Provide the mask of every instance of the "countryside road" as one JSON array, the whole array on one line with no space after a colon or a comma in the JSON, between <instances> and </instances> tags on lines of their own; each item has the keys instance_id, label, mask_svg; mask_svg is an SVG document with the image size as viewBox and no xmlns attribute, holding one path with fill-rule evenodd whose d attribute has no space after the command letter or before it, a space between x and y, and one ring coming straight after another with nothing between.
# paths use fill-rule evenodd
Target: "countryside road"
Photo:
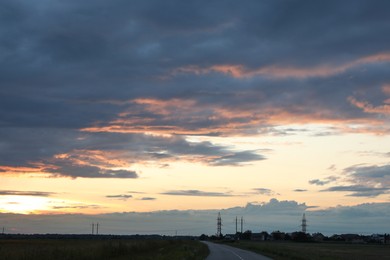
<instances>
[{"instance_id":1,"label":"countryside road","mask_svg":"<svg viewBox=\"0 0 390 260\"><path fill-rule=\"evenodd\" d=\"M225 245L217 244L209 242L204 241L205 244L209 247L210 253L206 260L269 260L272 259L252 252L233 247Z\"/></svg>"}]
</instances>

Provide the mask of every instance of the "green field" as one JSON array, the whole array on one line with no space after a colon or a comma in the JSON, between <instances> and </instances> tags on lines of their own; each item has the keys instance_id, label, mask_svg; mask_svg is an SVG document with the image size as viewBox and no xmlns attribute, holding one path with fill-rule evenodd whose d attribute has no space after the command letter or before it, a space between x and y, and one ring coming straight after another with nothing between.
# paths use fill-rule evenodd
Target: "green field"
<instances>
[{"instance_id":1,"label":"green field","mask_svg":"<svg viewBox=\"0 0 390 260\"><path fill-rule=\"evenodd\" d=\"M80 259L135 259L133 260L142 259L165 260L172 259L192 259L196 260L205 259L209 252L208 247L198 241L184 240L157 240L107 239L102 240L100 239L18 239L16 240L8 239L6 240L0 240L0 259L14 260L12 259L25 260Z\"/></svg>"},{"instance_id":2,"label":"green field","mask_svg":"<svg viewBox=\"0 0 390 260\"><path fill-rule=\"evenodd\" d=\"M336 259L352 259L356 260L360 259L364 260L371 259L390 259L390 245L364 244L333 243L309 243L287 242L266 242L244 241L239 241L241 242L228 243L228 245L234 246L263 254L277 260L291 259L302 260L307 259L314 260L327 259L331 260Z\"/></svg>"}]
</instances>

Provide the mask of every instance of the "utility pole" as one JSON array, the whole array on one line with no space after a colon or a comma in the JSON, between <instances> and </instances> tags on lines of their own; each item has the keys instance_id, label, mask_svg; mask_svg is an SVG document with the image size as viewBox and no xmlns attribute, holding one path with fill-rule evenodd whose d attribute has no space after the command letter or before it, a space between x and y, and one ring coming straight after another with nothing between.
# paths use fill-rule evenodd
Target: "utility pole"
<instances>
[{"instance_id":1,"label":"utility pole","mask_svg":"<svg viewBox=\"0 0 390 260\"><path fill-rule=\"evenodd\" d=\"M93 222L92 224L92 235L94 235L94 228L95 224Z\"/></svg>"},{"instance_id":2,"label":"utility pole","mask_svg":"<svg viewBox=\"0 0 390 260\"><path fill-rule=\"evenodd\" d=\"M236 235L238 231L237 224L238 226L238 220L236 215L235 223L236 231Z\"/></svg>"},{"instance_id":3,"label":"utility pole","mask_svg":"<svg viewBox=\"0 0 390 260\"><path fill-rule=\"evenodd\" d=\"M98 235L99 231L99 223L96 223L96 235Z\"/></svg>"},{"instance_id":4,"label":"utility pole","mask_svg":"<svg viewBox=\"0 0 390 260\"><path fill-rule=\"evenodd\" d=\"M243 233L243 217L241 217L241 233Z\"/></svg>"}]
</instances>

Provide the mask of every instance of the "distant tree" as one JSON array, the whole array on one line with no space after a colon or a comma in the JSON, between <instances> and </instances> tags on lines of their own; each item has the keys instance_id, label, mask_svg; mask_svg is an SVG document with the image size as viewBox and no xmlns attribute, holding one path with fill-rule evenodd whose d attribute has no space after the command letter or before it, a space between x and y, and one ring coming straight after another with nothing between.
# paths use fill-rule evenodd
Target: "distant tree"
<instances>
[{"instance_id":1,"label":"distant tree","mask_svg":"<svg viewBox=\"0 0 390 260\"><path fill-rule=\"evenodd\" d=\"M304 232L296 232L292 233L292 240L294 241L301 242L305 242L310 240L308 234L307 234Z\"/></svg>"},{"instance_id":2,"label":"distant tree","mask_svg":"<svg viewBox=\"0 0 390 260\"><path fill-rule=\"evenodd\" d=\"M212 240L217 240L219 238L215 235L213 235L209 238Z\"/></svg>"},{"instance_id":3,"label":"distant tree","mask_svg":"<svg viewBox=\"0 0 390 260\"><path fill-rule=\"evenodd\" d=\"M262 235L262 239L264 240L268 240L270 236L268 232L266 231L262 231L260 234Z\"/></svg>"},{"instance_id":4,"label":"distant tree","mask_svg":"<svg viewBox=\"0 0 390 260\"><path fill-rule=\"evenodd\" d=\"M278 231L273 231L271 234L273 240L284 240L285 234L285 233Z\"/></svg>"},{"instance_id":5,"label":"distant tree","mask_svg":"<svg viewBox=\"0 0 390 260\"><path fill-rule=\"evenodd\" d=\"M208 239L208 236L204 234L203 234L198 238L203 241Z\"/></svg>"},{"instance_id":6,"label":"distant tree","mask_svg":"<svg viewBox=\"0 0 390 260\"><path fill-rule=\"evenodd\" d=\"M241 234L241 239L244 240L250 240L252 236L252 231L250 230L246 230L245 232Z\"/></svg>"}]
</instances>

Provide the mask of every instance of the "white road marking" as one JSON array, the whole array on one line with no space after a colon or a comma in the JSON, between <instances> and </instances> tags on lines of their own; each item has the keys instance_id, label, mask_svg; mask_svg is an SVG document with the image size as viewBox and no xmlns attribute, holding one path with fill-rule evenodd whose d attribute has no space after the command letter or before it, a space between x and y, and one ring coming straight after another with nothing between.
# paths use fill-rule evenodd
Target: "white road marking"
<instances>
[{"instance_id":1,"label":"white road marking","mask_svg":"<svg viewBox=\"0 0 390 260\"><path fill-rule=\"evenodd\" d=\"M239 255L237 254L233 251L229 249L226 249L229 251L240 259L243 260L245 259L243 258Z\"/></svg>"}]
</instances>

